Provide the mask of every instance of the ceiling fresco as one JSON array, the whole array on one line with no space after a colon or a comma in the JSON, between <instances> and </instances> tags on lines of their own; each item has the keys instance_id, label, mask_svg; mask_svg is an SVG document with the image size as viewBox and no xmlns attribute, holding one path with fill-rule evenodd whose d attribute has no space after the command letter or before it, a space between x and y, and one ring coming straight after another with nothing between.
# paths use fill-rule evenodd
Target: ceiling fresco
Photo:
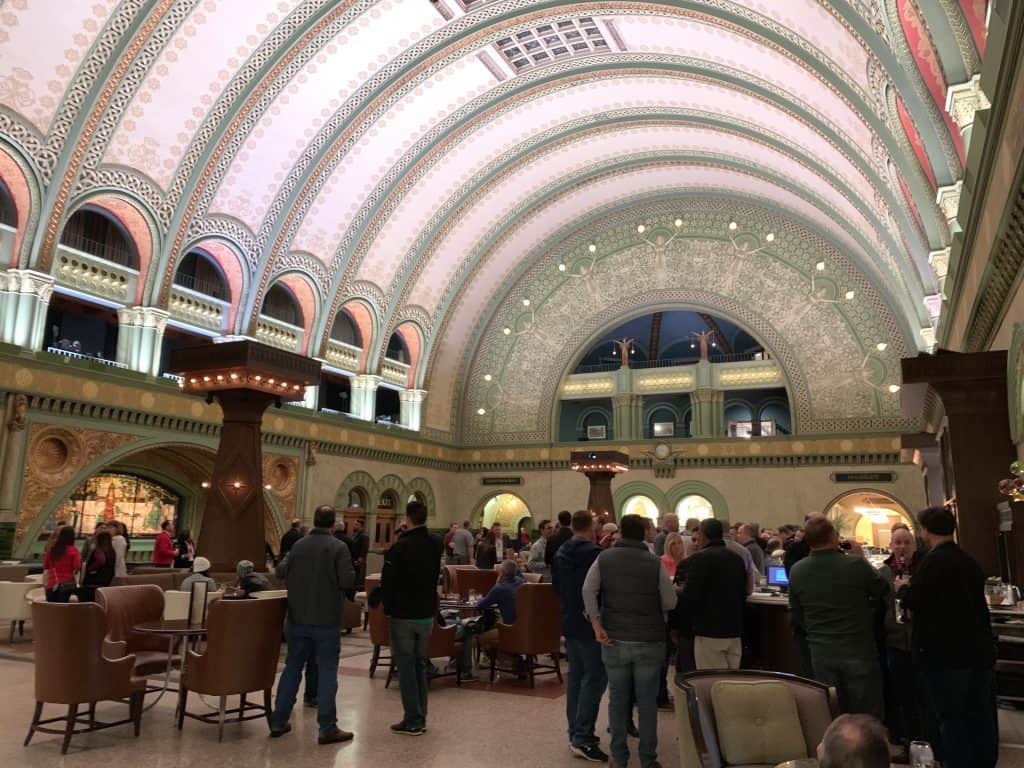
<instances>
[{"instance_id":1,"label":"ceiling fresco","mask_svg":"<svg viewBox=\"0 0 1024 768\"><path fill-rule=\"evenodd\" d=\"M965 146L944 104L945 89L978 73L985 40L984 1L926 4L913 0L347 0L60 0L6 0L0 4L0 175L21 207L13 266L53 272L61 227L78 207L89 201L120 217L147 255L136 303L166 308L176 265L195 244L205 244L232 280L234 333L253 335L265 292L279 279L304 286L304 350L321 357L337 312L356 301L366 333L360 372L378 373L393 331L416 335L422 350L411 384L429 392L424 421L432 437L476 443L541 439L565 365L592 334L646 307L678 305L717 313L784 351L799 430L890 429L899 413L882 386L896 369L893 356L927 349L931 321L924 300L938 291L928 255L949 245L950 233L935 192L962 179ZM591 276L560 272L522 335L503 337L512 307L580 243L604 242ZM639 216L684 220L681 235L652 272L635 230ZM819 260L854 298L839 304L811 301L810 275ZM752 243L772 231L780 236L755 255L738 254L726 228L731 219ZM502 374L503 395L479 389L483 369ZM864 349L884 337L890 352L863 369Z\"/></svg>"}]
</instances>

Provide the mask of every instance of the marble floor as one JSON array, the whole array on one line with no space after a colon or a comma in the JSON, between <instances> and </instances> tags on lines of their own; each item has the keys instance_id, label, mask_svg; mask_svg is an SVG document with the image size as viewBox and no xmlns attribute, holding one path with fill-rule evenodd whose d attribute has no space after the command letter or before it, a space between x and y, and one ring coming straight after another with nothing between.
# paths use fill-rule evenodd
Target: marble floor
<instances>
[{"instance_id":1,"label":"marble floor","mask_svg":"<svg viewBox=\"0 0 1024 768\"><path fill-rule=\"evenodd\" d=\"M345 638L338 699L339 725L357 734L351 743L338 746L316 745L316 711L298 707L292 716L293 732L280 739L269 739L263 720L226 724L224 741L218 744L216 727L188 719L181 733L174 728L174 698L167 696L143 716L142 735L136 740L128 726L74 738L68 756L60 758L60 737L38 733L28 748L21 746L31 717L33 698L33 671L30 642L0 645L0 680L4 681L4 694L0 701L0 766L50 767L55 765L118 768L168 768L172 766L242 764L250 768L273 765L294 768L329 765L338 768L408 766L419 768L506 768L512 764L554 768L587 765L569 752L564 732L564 692L553 678L540 679L534 692L511 680L492 685L482 681L457 688L451 678L435 681L431 687L429 733L417 739L392 735L387 726L402 717L397 683L385 690L383 671L368 679L369 642L361 632ZM1024 739L1024 713L999 711L1004 744L999 765L1003 768L1024 768ZM665 768L680 766L672 713L659 713L659 756ZM122 705L100 704L98 718L120 719L127 708ZM600 731L603 735L606 724L603 710ZM640 764L634 754L631 766Z\"/></svg>"}]
</instances>

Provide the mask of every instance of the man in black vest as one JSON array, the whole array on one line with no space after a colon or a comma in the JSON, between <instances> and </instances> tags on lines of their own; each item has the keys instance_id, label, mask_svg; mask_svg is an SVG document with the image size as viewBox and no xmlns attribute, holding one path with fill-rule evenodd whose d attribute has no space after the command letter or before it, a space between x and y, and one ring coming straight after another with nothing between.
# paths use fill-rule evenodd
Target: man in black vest
<instances>
[{"instance_id":1,"label":"man in black vest","mask_svg":"<svg viewBox=\"0 0 1024 768\"><path fill-rule=\"evenodd\" d=\"M583 585L583 601L597 641L603 645L602 653L609 684L609 719L611 730L611 766L625 768L629 760L627 729L631 714L631 694L635 691L639 722L639 754L642 768L661 768L657 758L657 694L665 656L665 614L676 606L677 596L673 585L659 559L649 551L644 541L646 530L645 519L637 515L625 515L620 522L621 539L611 548L601 553L589 571Z\"/></svg>"}]
</instances>

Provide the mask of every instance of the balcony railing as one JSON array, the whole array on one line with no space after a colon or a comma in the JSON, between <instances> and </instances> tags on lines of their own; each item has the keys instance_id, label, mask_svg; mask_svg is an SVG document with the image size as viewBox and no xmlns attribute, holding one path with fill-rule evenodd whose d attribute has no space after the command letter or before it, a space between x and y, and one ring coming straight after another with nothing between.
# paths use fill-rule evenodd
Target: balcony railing
<instances>
[{"instance_id":1,"label":"balcony railing","mask_svg":"<svg viewBox=\"0 0 1024 768\"><path fill-rule=\"evenodd\" d=\"M198 278L193 275L183 274L178 273L174 278L174 285L182 287L211 298L219 300L226 300L227 294L223 285L214 281Z\"/></svg>"},{"instance_id":2,"label":"balcony railing","mask_svg":"<svg viewBox=\"0 0 1024 768\"><path fill-rule=\"evenodd\" d=\"M108 360L101 357L89 355L56 347L47 347L46 352L52 354L62 357L68 360L81 360L118 368L125 369L129 368L126 364L112 360Z\"/></svg>"},{"instance_id":3,"label":"balcony railing","mask_svg":"<svg viewBox=\"0 0 1024 768\"><path fill-rule=\"evenodd\" d=\"M383 380L396 386L406 387L408 383L409 369L408 364L385 358L381 368L381 373Z\"/></svg>"},{"instance_id":4,"label":"balcony railing","mask_svg":"<svg viewBox=\"0 0 1024 768\"><path fill-rule=\"evenodd\" d=\"M61 285L103 298L127 304L133 299L139 275L138 271L72 248L63 244L58 246L58 267L55 274L55 280Z\"/></svg>"},{"instance_id":5,"label":"balcony railing","mask_svg":"<svg viewBox=\"0 0 1024 768\"><path fill-rule=\"evenodd\" d=\"M16 230L8 225L0 224L0 264L12 265L14 261L14 245L16 237Z\"/></svg>"},{"instance_id":6,"label":"balcony railing","mask_svg":"<svg viewBox=\"0 0 1024 768\"><path fill-rule=\"evenodd\" d=\"M257 325L256 339L271 346L292 352L300 352L303 330L301 328L260 314Z\"/></svg>"},{"instance_id":7,"label":"balcony railing","mask_svg":"<svg viewBox=\"0 0 1024 768\"><path fill-rule=\"evenodd\" d=\"M686 366L698 364L702 358L698 356L690 356L686 357L660 358L654 361L646 360L631 360L629 368L634 369L643 369ZM710 352L708 356L708 363L725 363L740 362L769 359L768 352L723 353ZM621 366L619 360L578 366L574 373L583 373L604 372L618 370Z\"/></svg>"},{"instance_id":8,"label":"balcony railing","mask_svg":"<svg viewBox=\"0 0 1024 768\"><path fill-rule=\"evenodd\" d=\"M172 318L176 321L221 333L225 330L229 304L226 302L176 284L172 286L169 310Z\"/></svg>"},{"instance_id":9,"label":"balcony railing","mask_svg":"<svg viewBox=\"0 0 1024 768\"><path fill-rule=\"evenodd\" d=\"M325 355L327 362L336 367L354 372L358 372L362 351L359 347L333 339L329 339L327 349Z\"/></svg>"}]
</instances>

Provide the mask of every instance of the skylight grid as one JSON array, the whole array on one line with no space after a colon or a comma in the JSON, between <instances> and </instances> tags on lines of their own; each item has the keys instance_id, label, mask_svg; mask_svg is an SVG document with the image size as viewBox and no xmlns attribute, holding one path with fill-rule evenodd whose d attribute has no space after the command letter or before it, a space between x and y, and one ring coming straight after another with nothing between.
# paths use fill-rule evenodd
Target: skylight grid
<instances>
[{"instance_id":1,"label":"skylight grid","mask_svg":"<svg viewBox=\"0 0 1024 768\"><path fill-rule=\"evenodd\" d=\"M609 51L610 47L601 29L592 17L575 18L542 25L534 29L517 32L513 35L499 40L496 46L509 65L518 73L531 68L569 57Z\"/></svg>"}]
</instances>

